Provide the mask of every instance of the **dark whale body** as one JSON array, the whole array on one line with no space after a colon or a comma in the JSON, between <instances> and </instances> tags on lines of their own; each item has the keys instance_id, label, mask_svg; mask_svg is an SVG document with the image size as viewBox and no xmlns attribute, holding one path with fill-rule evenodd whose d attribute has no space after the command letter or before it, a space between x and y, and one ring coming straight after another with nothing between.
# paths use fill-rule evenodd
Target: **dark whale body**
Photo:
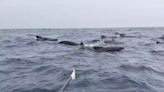
<instances>
[{"instance_id":1,"label":"dark whale body","mask_svg":"<svg viewBox=\"0 0 164 92\"><path fill-rule=\"evenodd\" d=\"M43 37L36 35L36 40L39 41L58 41L58 39L55 39Z\"/></svg>"},{"instance_id":2,"label":"dark whale body","mask_svg":"<svg viewBox=\"0 0 164 92\"><path fill-rule=\"evenodd\" d=\"M101 35L101 39L104 39L108 37L104 35Z\"/></svg>"},{"instance_id":3,"label":"dark whale body","mask_svg":"<svg viewBox=\"0 0 164 92\"><path fill-rule=\"evenodd\" d=\"M97 52L116 52L120 51L124 49L123 47L104 47L96 46L92 48Z\"/></svg>"},{"instance_id":4,"label":"dark whale body","mask_svg":"<svg viewBox=\"0 0 164 92\"><path fill-rule=\"evenodd\" d=\"M121 37L125 37L127 35L123 33L120 33L116 32L115 34L120 36Z\"/></svg>"},{"instance_id":5,"label":"dark whale body","mask_svg":"<svg viewBox=\"0 0 164 92\"><path fill-rule=\"evenodd\" d=\"M60 41L59 44L71 45L72 46L83 45L82 41L81 44L75 43L76 42L66 41Z\"/></svg>"},{"instance_id":6,"label":"dark whale body","mask_svg":"<svg viewBox=\"0 0 164 92\"><path fill-rule=\"evenodd\" d=\"M92 40L89 42L97 42L101 40L94 39L96 40Z\"/></svg>"},{"instance_id":7,"label":"dark whale body","mask_svg":"<svg viewBox=\"0 0 164 92\"><path fill-rule=\"evenodd\" d=\"M118 42L114 40L105 40L104 43L109 44L125 44L122 42Z\"/></svg>"},{"instance_id":8,"label":"dark whale body","mask_svg":"<svg viewBox=\"0 0 164 92\"><path fill-rule=\"evenodd\" d=\"M164 42L156 41L156 44L164 44Z\"/></svg>"}]
</instances>

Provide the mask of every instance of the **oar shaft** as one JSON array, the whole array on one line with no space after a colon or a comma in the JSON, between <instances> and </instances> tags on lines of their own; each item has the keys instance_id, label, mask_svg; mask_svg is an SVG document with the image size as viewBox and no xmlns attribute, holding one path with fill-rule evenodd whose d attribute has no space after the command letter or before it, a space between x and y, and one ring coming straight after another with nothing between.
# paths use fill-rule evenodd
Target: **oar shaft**
<instances>
[{"instance_id":1,"label":"oar shaft","mask_svg":"<svg viewBox=\"0 0 164 92\"><path fill-rule=\"evenodd\" d=\"M59 92L63 92L65 88L66 88L70 81L75 79L76 78L75 69L74 69L71 75L64 85L63 86Z\"/></svg>"},{"instance_id":2,"label":"oar shaft","mask_svg":"<svg viewBox=\"0 0 164 92\"><path fill-rule=\"evenodd\" d=\"M72 79L71 76L66 82L62 88L60 92L64 91L64 90Z\"/></svg>"}]
</instances>

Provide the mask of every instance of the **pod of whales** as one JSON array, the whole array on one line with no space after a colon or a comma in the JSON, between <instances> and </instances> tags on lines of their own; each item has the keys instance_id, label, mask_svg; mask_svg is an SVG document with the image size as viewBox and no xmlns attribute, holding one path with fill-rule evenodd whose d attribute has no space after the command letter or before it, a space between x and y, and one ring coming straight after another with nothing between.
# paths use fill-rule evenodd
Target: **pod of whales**
<instances>
[{"instance_id":1,"label":"pod of whales","mask_svg":"<svg viewBox=\"0 0 164 92\"><path fill-rule=\"evenodd\" d=\"M77 43L70 41L61 41L57 43L60 44L61 44L73 46L77 46L78 45L85 49L86 48L90 47L88 48L90 48L96 52L116 52L120 51L124 49L123 47L110 47L96 46L92 45L94 46L87 46L82 43L84 42L78 43ZM58 41L58 39L55 39L43 37L36 35L36 40L39 41ZM96 40L94 41L98 41L100 40Z\"/></svg>"},{"instance_id":2,"label":"pod of whales","mask_svg":"<svg viewBox=\"0 0 164 92\"><path fill-rule=\"evenodd\" d=\"M36 40L39 41L58 41L58 39L49 38L36 35ZM70 41L61 41L57 43L62 44L74 46L79 45L83 45L83 43L79 43L81 44Z\"/></svg>"}]
</instances>

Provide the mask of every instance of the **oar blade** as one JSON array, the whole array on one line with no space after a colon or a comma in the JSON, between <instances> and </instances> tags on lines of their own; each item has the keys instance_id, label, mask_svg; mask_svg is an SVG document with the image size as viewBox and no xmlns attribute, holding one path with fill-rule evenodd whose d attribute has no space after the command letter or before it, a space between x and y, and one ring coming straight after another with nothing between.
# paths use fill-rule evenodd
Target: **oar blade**
<instances>
[{"instance_id":1,"label":"oar blade","mask_svg":"<svg viewBox=\"0 0 164 92\"><path fill-rule=\"evenodd\" d=\"M76 79L76 73L74 68L73 71L71 75L71 79L73 80Z\"/></svg>"}]
</instances>

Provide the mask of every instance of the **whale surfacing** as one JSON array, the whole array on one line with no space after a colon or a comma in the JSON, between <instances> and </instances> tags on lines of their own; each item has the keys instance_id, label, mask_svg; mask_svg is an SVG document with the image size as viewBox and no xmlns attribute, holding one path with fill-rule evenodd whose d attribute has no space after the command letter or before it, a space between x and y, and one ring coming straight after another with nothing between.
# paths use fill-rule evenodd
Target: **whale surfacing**
<instances>
[{"instance_id":1,"label":"whale surfacing","mask_svg":"<svg viewBox=\"0 0 164 92\"><path fill-rule=\"evenodd\" d=\"M72 46L83 45L82 41L80 44L74 42L68 41L60 41L59 44L71 45Z\"/></svg>"},{"instance_id":2,"label":"whale surfacing","mask_svg":"<svg viewBox=\"0 0 164 92\"><path fill-rule=\"evenodd\" d=\"M96 46L92 48L97 52L116 52L120 51L124 49L123 47L104 47Z\"/></svg>"},{"instance_id":3,"label":"whale surfacing","mask_svg":"<svg viewBox=\"0 0 164 92\"><path fill-rule=\"evenodd\" d=\"M43 37L36 35L36 40L39 41L58 41L58 39L49 38L45 37Z\"/></svg>"}]
</instances>

